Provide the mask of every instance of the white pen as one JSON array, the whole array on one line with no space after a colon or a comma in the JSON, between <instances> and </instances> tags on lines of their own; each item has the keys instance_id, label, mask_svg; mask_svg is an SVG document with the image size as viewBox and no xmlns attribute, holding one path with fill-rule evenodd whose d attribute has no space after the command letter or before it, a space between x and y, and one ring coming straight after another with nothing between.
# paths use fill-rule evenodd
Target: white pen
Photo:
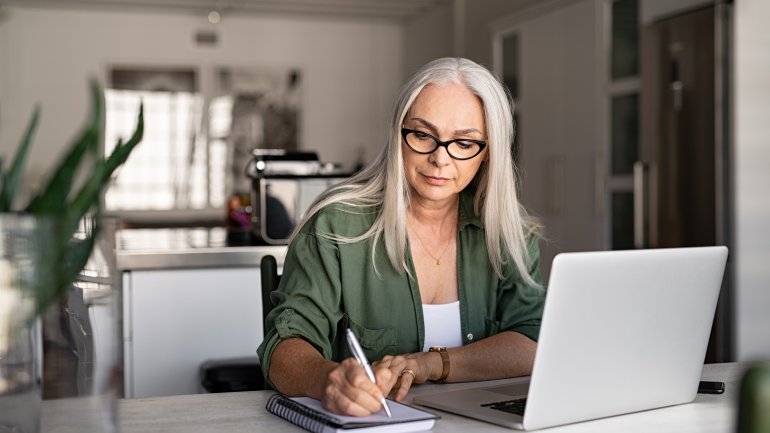
<instances>
[{"instance_id":1,"label":"white pen","mask_svg":"<svg viewBox=\"0 0 770 433\"><path fill-rule=\"evenodd\" d=\"M376 379L372 369L354 332L348 327L346 334L347 341L350 349L357 361L361 364L370 380L376 384ZM391 412L383 395L380 400L388 417L391 417Z\"/></svg>"}]
</instances>

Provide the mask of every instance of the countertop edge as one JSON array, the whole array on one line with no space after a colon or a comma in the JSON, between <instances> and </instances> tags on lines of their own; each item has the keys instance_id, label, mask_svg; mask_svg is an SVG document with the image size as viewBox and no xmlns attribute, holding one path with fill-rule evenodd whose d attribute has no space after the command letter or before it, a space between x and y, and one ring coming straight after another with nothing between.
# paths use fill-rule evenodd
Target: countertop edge
<instances>
[{"instance_id":1,"label":"countertop edge","mask_svg":"<svg viewBox=\"0 0 770 433\"><path fill-rule=\"evenodd\" d=\"M241 267L258 267L262 258L267 255L274 255L279 267L283 265L285 256L288 246L248 246L241 247L192 248L188 250L151 250L117 251L117 267L119 271L153 270Z\"/></svg>"}]
</instances>

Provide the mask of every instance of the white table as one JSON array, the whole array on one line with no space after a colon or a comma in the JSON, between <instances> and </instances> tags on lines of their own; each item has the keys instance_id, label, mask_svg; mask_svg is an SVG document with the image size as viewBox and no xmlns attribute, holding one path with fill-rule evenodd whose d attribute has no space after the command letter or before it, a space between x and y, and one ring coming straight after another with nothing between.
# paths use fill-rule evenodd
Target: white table
<instances>
[{"instance_id":1,"label":"white table","mask_svg":"<svg viewBox=\"0 0 770 433\"><path fill-rule=\"evenodd\" d=\"M267 412L264 406L272 392L258 391L237 393L186 395L150 398L120 400L120 432L125 433L162 432L166 433L227 432L235 433L274 432L299 432L304 431ZM704 380L725 381L726 393L719 395L698 394L692 403L564 426L546 430L553 433L572 432L703 432L726 433L735 431L735 417L740 378L748 365L739 363L705 365L702 376ZM43 401L43 420L42 432L71 433L82 433L88 430L71 411L71 399ZM433 432L510 432L511 430L482 422L438 411L442 418L436 423ZM442 389L461 388L475 385L475 383L441 385L427 384L416 387L409 396L436 391L438 386ZM517 379L506 379L489 383L507 383Z\"/></svg>"}]
</instances>

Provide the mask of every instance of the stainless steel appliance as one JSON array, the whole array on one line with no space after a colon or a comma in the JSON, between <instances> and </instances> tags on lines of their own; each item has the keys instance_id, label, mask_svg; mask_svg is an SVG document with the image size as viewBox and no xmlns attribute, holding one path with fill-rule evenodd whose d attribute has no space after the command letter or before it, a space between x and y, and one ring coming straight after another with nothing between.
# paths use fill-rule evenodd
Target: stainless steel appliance
<instances>
[{"instance_id":1,"label":"stainless steel appliance","mask_svg":"<svg viewBox=\"0 0 770 433\"><path fill-rule=\"evenodd\" d=\"M349 176L333 165L320 163L315 152L292 152L281 150L272 150L258 149L253 151L253 157L248 169L248 174L252 181L252 233L255 244L282 245L288 244L291 234L310 206L318 196L331 186L343 180Z\"/></svg>"},{"instance_id":2,"label":"stainless steel appliance","mask_svg":"<svg viewBox=\"0 0 770 433\"><path fill-rule=\"evenodd\" d=\"M728 2L718 1L714 4L657 21L645 27L642 38L642 118L640 160L634 166L635 212L635 243L637 248L683 247L725 245L732 248L730 145L729 92L729 67L731 31L731 6ZM733 290L731 286L732 259L728 259L726 274L705 362L724 362L733 359L733 319L732 314Z\"/></svg>"}]
</instances>

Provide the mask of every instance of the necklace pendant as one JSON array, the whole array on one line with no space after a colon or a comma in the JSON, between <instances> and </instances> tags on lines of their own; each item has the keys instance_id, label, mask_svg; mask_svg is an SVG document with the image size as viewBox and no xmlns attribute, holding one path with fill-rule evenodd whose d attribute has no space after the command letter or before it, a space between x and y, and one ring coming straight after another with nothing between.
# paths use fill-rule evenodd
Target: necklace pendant
<instances>
[{"instance_id":1,"label":"necklace pendant","mask_svg":"<svg viewBox=\"0 0 770 433\"><path fill-rule=\"evenodd\" d=\"M437 259L436 261L436 265L439 266L441 265L440 259Z\"/></svg>"}]
</instances>

